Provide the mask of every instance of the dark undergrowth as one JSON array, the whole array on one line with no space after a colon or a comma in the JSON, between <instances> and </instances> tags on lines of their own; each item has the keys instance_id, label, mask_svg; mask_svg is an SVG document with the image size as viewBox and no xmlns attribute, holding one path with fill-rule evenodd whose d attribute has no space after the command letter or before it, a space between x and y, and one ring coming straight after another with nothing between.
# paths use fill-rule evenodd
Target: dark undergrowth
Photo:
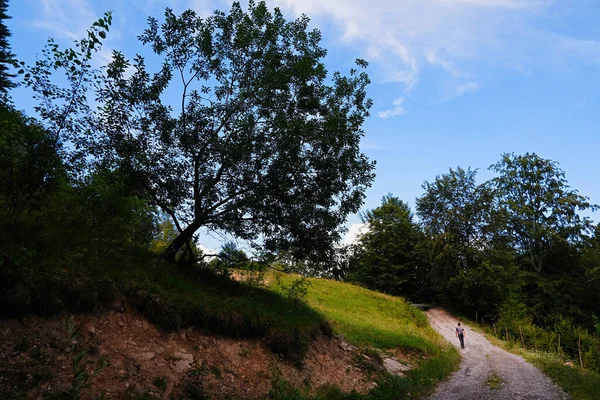
<instances>
[{"instance_id":1,"label":"dark undergrowth","mask_svg":"<svg viewBox=\"0 0 600 400\"><path fill-rule=\"evenodd\" d=\"M178 265L141 253L137 259L126 264L114 263L107 257L104 268L85 269L81 268L53 268L42 271L22 271L2 274L2 292L0 312L5 317L18 317L31 313L46 316L58 315L67 312L101 312L124 300L151 321L168 331L194 326L209 332L226 336L263 338L274 352L300 365L312 338L320 332L327 333L331 331L322 315L303 303L294 303L282 295L263 288L251 287L204 269Z\"/></svg>"}]
</instances>

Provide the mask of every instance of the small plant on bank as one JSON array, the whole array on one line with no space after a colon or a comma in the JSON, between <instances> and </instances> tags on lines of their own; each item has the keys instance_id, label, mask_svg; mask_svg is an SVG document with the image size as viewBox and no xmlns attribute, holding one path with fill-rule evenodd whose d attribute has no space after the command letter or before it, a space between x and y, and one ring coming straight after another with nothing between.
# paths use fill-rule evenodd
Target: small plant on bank
<instances>
[{"instance_id":1,"label":"small plant on bank","mask_svg":"<svg viewBox=\"0 0 600 400\"><path fill-rule=\"evenodd\" d=\"M164 392L167 390L168 386L168 378L164 376L159 376L161 377L156 377L153 382L156 387L162 392Z\"/></svg>"},{"instance_id":2,"label":"small plant on bank","mask_svg":"<svg viewBox=\"0 0 600 400\"><path fill-rule=\"evenodd\" d=\"M308 288L311 286L311 282L307 278L303 276L293 281L289 284L284 283L281 279L280 275L276 275L276 282L287 299L293 302L298 305L304 301L308 292Z\"/></svg>"},{"instance_id":3,"label":"small plant on bank","mask_svg":"<svg viewBox=\"0 0 600 400\"><path fill-rule=\"evenodd\" d=\"M87 371L86 366L87 361L86 354L89 352L86 350L78 352L78 342L80 331L80 327L76 326L73 316L71 316L65 319L64 324L63 331L66 335L69 343L69 351L71 355L71 366L72 372L71 387L69 391L70 396L74 399L79 399L82 390L90 386L90 380L101 372L105 368L109 365L108 361L103 358L93 367L91 373Z\"/></svg>"}]
</instances>

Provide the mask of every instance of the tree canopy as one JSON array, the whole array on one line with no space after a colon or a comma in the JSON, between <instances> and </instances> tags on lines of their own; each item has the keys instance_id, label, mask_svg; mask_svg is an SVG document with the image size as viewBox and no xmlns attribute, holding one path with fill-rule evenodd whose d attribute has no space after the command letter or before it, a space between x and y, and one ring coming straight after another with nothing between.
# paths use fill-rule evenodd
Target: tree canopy
<instances>
[{"instance_id":1,"label":"tree canopy","mask_svg":"<svg viewBox=\"0 0 600 400\"><path fill-rule=\"evenodd\" d=\"M239 239L259 242L268 250L290 250L298 257L317 257L340 238L341 227L348 214L357 212L363 201L365 189L372 183L374 165L359 149L363 123L369 112L371 101L366 95L369 77L358 69L366 67L366 62L357 59L358 67L345 76L337 72L329 77L323 61L327 51L320 46L321 35L318 30L309 30L307 16L288 22L277 8L271 12L264 3L250 3L246 12L235 2L228 13L217 11L205 20L189 9L178 16L167 8L163 23L149 17L148 27L139 39L163 60L157 72L150 72L144 57L137 56L132 62L118 51L97 83L99 108L91 114L91 135L78 134L89 139L86 146L100 165L120 171L143 190L150 202L173 218L178 234L165 251L172 259L201 227L230 234ZM174 91L179 91L179 100L170 103Z\"/></svg>"}]
</instances>

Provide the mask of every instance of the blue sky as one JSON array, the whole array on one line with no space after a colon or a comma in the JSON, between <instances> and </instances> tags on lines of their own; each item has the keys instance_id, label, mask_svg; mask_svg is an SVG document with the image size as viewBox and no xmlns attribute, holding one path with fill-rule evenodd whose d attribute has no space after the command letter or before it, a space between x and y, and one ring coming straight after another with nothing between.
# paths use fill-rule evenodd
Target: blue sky
<instances>
[{"instance_id":1,"label":"blue sky","mask_svg":"<svg viewBox=\"0 0 600 400\"><path fill-rule=\"evenodd\" d=\"M421 184L457 165L482 169L481 180L490 177L487 167L498 160L503 152L533 152L560 163L572 187L596 203L600 203L600 111L600 2L592 0L268 0L269 6L279 6L289 19L305 13L312 19L312 26L320 29L329 52L326 62L329 70L348 71L357 56L370 62L369 72L373 81L369 93L374 102L372 115L365 125L364 151L377 162L377 178L367 194L365 209L377 206L382 195L391 192L414 205L414 199L422 193ZM190 7L207 16L214 9L229 9L230 2L205 0L144 1L126 0L12 0L9 9L13 50L21 60L32 61L50 35L64 44L81 36L85 29L106 10L112 10L114 21L99 62L107 61L112 49L122 50L131 58L135 52L148 54L135 38L143 31L147 16L161 17L166 5L179 12ZM16 105L27 110L31 107L28 93L19 89L14 95ZM359 228L357 215L348 220L351 235ZM204 247L218 247L217 239L202 237Z\"/></svg>"}]
</instances>

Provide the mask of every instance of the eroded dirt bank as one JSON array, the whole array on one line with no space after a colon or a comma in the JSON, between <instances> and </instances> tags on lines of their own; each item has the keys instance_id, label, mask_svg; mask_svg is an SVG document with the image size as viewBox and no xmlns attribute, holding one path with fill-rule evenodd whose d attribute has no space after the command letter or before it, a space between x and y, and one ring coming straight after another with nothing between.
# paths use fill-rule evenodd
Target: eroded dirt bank
<instances>
[{"instance_id":1,"label":"eroded dirt bank","mask_svg":"<svg viewBox=\"0 0 600 400\"><path fill-rule=\"evenodd\" d=\"M274 374L279 374L282 378L299 387L309 386L314 389L327 384L335 385L346 391L366 392L374 386L374 376L357 365L355 348L337 338L318 337L313 342L301 369L273 354L260 340L232 339L206 334L194 329L188 329L175 333L165 333L133 311L121 309L96 316L76 315L74 320L81 328L77 347L87 351L86 360L88 371L102 359L108 360L111 364L91 381L92 387L81 398L93 398L103 392L107 399L135 398L144 393L160 398L174 398L189 385L200 385L199 390L210 398L219 399L230 397L252 399L265 397L270 389ZM72 371L69 343L63 330L63 320L28 317L17 320L0 320L0 398L5 399L21 397L37 399L66 390L71 383Z\"/></svg>"}]
</instances>

